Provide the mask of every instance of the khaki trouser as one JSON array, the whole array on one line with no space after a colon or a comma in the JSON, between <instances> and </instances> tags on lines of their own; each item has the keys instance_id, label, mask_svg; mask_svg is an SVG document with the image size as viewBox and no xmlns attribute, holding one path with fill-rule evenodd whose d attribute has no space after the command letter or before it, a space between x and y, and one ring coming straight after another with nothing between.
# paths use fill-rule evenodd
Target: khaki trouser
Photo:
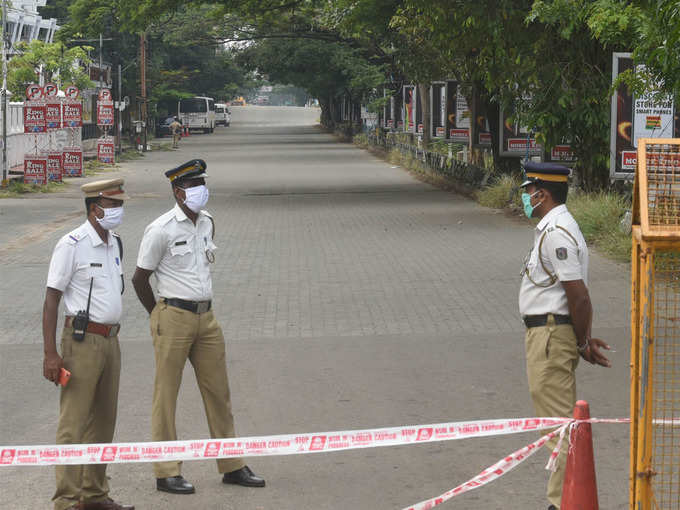
<instances>
[{"instance_id":1,"label":"khaki trouser","mask_svg":"<svg viewBox=\"0 0 680 510\"><path fill-rule=\"evenodd\" d=\"M56 444L110 443L113 438L116 420L120 370L120 348L117 336L107 338L87 332L82 343L72 339L73 328L64 328L61 341L61 350L64 366L72 375L67 385L61 389L59 421L56 440ZM72 465L56 466L56 491L53 498L55 510L63 510L81 501L96 502L107 498L109 491L105 463L94 465Z\"/></svg>"},{"instance_id":2,"label":"khaki trouser","mask_svg":"<svg viewBox=\"0 0 680 510\"><path fill-rule=\"evenodd\" d=\"M224 337L212 311L198 314L168 305L159 301L151 314L150 322L155 354L156 366L152 410L152 441L177 440L175 421L177 398L184 368L187 358L193 366L205 408L211 438L235 437L234 427L226 367L226 354ZM154 463L155 478L164 478L181 475L181 461ZM233 472L244 466L242 459L217 459L219 473Z\"/></svg>"},{"instance_id":3,"label":"khaki trouser","mask_svg":"<svg viewBox=\"0 0 680 510\"><path fill-rule=\"evenodd\" d=\"M179 131L175 131L177 132L173 132L172 137L173 135L173 148L177 148L179 146L179 142L181 137L181 135Z\"/></svg>"},{"instance_id":4,"label":"khaki trouser","mask_svg":"<svg viewBox=\"0 0 680 510\"><path fill-rule=\"evenodd\" d=\"M572 417L576 398L575 370L579 359L577 340L571 324L556 325L550 317L547 326L528 329L525 337L528 383L536 414L540 417ZM547 497L550 503L559 509L560 506L568 441L564 441L557 462L557 470L551 474L548 484ZM559 438L555 438L546 443L546 447L553 451Z\"/></svg>"}]
</instances>

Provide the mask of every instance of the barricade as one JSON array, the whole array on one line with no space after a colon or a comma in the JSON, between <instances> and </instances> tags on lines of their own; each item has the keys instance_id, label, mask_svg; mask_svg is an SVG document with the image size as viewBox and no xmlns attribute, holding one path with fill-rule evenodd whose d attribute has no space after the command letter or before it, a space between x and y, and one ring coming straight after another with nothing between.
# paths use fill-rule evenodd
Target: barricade
<instances>
[{"instance_id":1,"label":"barricade","mask_svg":"<svg viewBox=\"0 0 680 510\"><path fill-rule=\"evenodd\" d=\"M52 445L0 446L0 467L78 464L108 464L249 457L318 453L377 447L392 446L504 435L558 428L526 446L506 456L471 479L441 495L407 507L403 510L428 510L456 496L483 486L499 478L535 454L550 438L559 437L558 445L551 453L546 469L553 469L566 433L573 424L608 423L628 423L629 419L599 419L575 420L571 418L532 417L523 418L453 422L401 427L252 437L158 442Z\"/></svg>"}]
</instances>

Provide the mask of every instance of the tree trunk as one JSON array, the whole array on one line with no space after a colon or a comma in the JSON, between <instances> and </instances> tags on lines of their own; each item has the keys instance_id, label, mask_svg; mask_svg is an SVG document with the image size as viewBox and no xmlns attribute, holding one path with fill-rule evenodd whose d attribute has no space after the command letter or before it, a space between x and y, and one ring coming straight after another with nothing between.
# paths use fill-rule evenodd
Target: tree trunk
<instances>
[{"instance_id":1,"label":"tree trunk","mask_svg":"<svg viewBox=\"0 0 680 510\"><path fill-rule=\"evenodd\" d=\"M422 116L423 130L422 139L424 148L428 147L431 141L431 112L430 95L429 91L430 87L430 83L418 84L418 93L420 97L420 103L422 110Z\"/></svg>"}]
</instances>

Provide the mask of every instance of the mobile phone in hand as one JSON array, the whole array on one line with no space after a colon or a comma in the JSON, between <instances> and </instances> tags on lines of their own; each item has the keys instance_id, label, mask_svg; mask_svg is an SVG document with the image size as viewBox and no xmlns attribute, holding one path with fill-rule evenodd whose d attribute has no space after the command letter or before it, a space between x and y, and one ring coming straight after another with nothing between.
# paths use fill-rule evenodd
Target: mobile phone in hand
<instances>
[{"instance_id":1,"label":"mobile phone in hand","mask_svg":"<svg viewBox=\"0 0 680 510\"><path fill-rule=\"evenodd\" d=\"M66 386L71 376L71 373L67 370L65 368L61 368L59 377L58 384L64 387Z\"/></svg>"}]
</instances>

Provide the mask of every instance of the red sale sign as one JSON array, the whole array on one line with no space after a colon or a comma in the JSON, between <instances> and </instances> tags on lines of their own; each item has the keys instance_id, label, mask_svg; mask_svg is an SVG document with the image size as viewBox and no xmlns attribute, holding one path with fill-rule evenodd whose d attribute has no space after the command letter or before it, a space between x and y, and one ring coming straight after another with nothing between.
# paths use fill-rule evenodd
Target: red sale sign
<instances>
[{"instance_id":1,"label":"red sale sign","mask_svg":"<svg viewBox=\"0 0 680 510\"><path fill-rule=\"evenodd\" d=\"M64 176L77 177L82 176L82 165L83 157L81 148L74 147L76 148L64 148L62 154L63 174Z\"/></svg>"},{"instance_id":2,"label":"red sale sign","mask_svg":"<svg viewBox=\"0 0 680 510\"><path fill-rule=\"evenodd\" d=\"M108 137L98 139L97 144L97 148L98 160L103 163L114 164L114 145L113 138Z\"/></svg>"},{"instance_id":3,"label":"red sale sign","mask_svg":"<svg viewBox=\"0 0 680 510\"><path fill-rule=\"evenodd\" d=\"M47 102L46 105L46 125L47 129L57 129L62 127L61 122L61 103L57 102Z\"/></svg>"},{"instance_id":4,"label":"red sale sign","mask_svg":"<svg viewBox=\"0 0 680 510\"><path fill-rule=\"evenodd\" d=\"M47 153L47 175L48 181L61 182L63 174L62 153L55 151L51 151Z\"/></svg>"},{"instance_id":5,"label":"red sale sign","mask_svg":"<svg viewBox=\"0 0 680 510\"><path fill-rule=\"evenodd\" d=\"M114 107L113 102L107 101L97 101L97 125L102 126L113 126L114 120Z\"/></svg>"},{"instance_id":6,"label":"red sale sign","mask_svg":"<svg viewBox=\"0 0 680 510\"><path fill-rule=\"evenodd\" d=\"M23 105L24 123L24 133L40 133L46 131L46 106L43 104L39 104L27 102Z\"/></svg>"},{"instance_id":7,"label":"red sale sign","mask_svg":"<svg viewBox=\"0 0 680 510\"><path fill-rule=\"evenodd\" d=\"M24 159L24 184L45 185L47 182L47 157L34 155L26 155Z\"/></svg>"},{"instance_id":8,"label":"red sale sign","mask_svg":"<svg viewBox=\"0 0 680 510\"><path fill-rule=\"evenodd\" d=\"M63 104L63 126L73 128L82 127L82 104L78 102L65 101Z\"/></svg>"}]
</instances>

